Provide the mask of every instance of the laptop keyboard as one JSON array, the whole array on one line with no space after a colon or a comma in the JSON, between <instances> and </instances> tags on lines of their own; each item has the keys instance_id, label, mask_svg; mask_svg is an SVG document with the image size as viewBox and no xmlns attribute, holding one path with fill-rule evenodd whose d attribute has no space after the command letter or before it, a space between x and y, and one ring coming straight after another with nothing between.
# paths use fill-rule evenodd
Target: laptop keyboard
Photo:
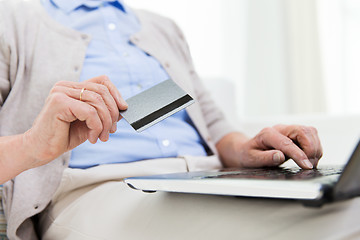
<instances>
[{"instance_id":1,"label":"laptop keyboard","mask_svg":"<svg viewBox=\"0 0 360 240\"><path fill-rule=\"evenodd\" d=\"M307 170L301 169L296 167L290 168L274 167L276 168L272 168L238 169L224 169L204 177L202 178L237 178L260 179L288 180L305 180L320 177L334 175L338 175L342 173L343 168L332 167Z\"/></svg>"}]
</instances>

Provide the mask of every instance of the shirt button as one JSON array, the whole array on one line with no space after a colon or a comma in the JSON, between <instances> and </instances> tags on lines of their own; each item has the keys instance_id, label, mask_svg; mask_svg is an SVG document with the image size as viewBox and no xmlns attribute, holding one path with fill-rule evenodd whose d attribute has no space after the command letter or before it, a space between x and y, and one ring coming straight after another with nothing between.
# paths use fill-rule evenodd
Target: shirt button
<instances>
[{"instance_id":1,"label":"shirt button","mask_svg":"<svg viewBox=\"0 0 360 240\"><path fill-rule=\"evenodd\" d=\"M88 38L89 37L85 34L82 34L81 37L83 40L87 40Z\"/></svg>"},{"instance_id":2,"label":"shirt button","mask_svg":"<svg viewBox=\"0 0 360 240\"><path fill-rule=\"evenodd\" d=\"M167 62L165 62L164 66L166 67L164 68L169 68L170 66L171 65Z\"/></svg>"},{"instance_id":3,"label":"shirt button","mask_svg":"<svg viewBox=\"0 0 360 240\"><path fill-rule=\"evenodd\" d=\"M112 31L116 29L116 25L114 23L110 23L109 25L108 23L108 29Z\"/></svg>"},{"instance_id":4,"label":"shirt button","mask_svg":"<svg viewBox=\"0 0 360 240\"><path fill-rule=\"evenodd\" d=\"M136 85L138 89L142 89L144 87L139 83Z\"/></svg>"},{"instance_id":5,"label":"shirt button","mask_svg":"<svg viewBox=\"0 0 360 240\"><path fill-rule=\"evenodd\" d=\"M162 144L164 147L168 147L170 145L170 141L166 139L167 140L163 140L162 143Z\"/></svg>"},{"instance_id":6,"label":"shirt button","mask_svg":"<svg viewBox=\"0 0 360 240\"><path fill-rule=\"evenodd\" d=\"M129 53L125 52L121 55L123 55L123 57L128 57L129 55Z\"/></svg>"}]
</instances>

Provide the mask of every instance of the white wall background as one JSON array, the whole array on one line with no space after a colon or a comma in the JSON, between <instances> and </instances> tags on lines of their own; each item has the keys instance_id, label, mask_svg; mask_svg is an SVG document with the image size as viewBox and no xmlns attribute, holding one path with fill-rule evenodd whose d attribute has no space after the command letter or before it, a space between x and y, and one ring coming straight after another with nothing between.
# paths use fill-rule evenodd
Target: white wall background
<instances>
[{"instance_id":1,"label":"white wall background","mask_svg":"<svg viewBox=\"0 0 360 240\"><path fill-rule=\"evenodd\" d=\"M360 112L360 46L360 1L356 0L318 0L319 18L320 27L319 35L321 39L321 45L323 66L326 82L326 88L328 107L329 113L338 113L343 114Z\"/></svg>"},{"instance_id":2,"label":"white wall background","mask_svg":"<svg viewBox=\"0 0 360 240\"><path fill-rule=\"evenodd\" d=\"M290 114L311 114L315 113L336 114L349 114L360 113L360 66L360 0L214 0L210 1L200 0L134 0L126 2L135 7L151 10L174 19L183 30L191 49L197 71L207 84L213 85L216 79L218 86L225 85L222 81L230 81L235 85L234 93L236 97L236 117L267 116ZM224 88L219 91L223 95L229 90Z\"/></svg>"},{"instance_id":3,"label":"white wall background","mask_svg":"<svg viewBox=\"0 0 360 240\"><path fill-rule=\"evenodd\" d=\"M236 100L232 106L222 106L230 115L235 116L243 113L244 107L244 88L246 52L246 39L247 13L247 0L214 0L210 1L202 0L185 0L177 1L155 0L132 0L127 2L130 6L150 10L171 18L178 24L183 31L188 41L197 71L205 82L215 88L219 89L219 92L212 93L217 97L231 94L234 95ZM229 93L227 88L217 88L217 86L228 85L228 80L233 83L236 89L230 88L233 92ZM232 112L235 107L238 112Z\"/></svg>"}]
</instances>

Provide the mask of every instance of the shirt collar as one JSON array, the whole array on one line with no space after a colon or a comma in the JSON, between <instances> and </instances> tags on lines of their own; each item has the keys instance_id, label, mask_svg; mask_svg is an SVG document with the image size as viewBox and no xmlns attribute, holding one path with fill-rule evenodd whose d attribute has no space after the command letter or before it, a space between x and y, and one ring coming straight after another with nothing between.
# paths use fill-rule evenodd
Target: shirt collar
<instances>
[{"instance_id":1,"label":"shirt collar","mask_svg":"<svg viewBox=\"0 0 360 240\"><path fill-rule=\"evenodd\" d=\"M61 9L67 13L69 13L79 7L83 5L90 8L98 8L104 2L118 2L118 4L116 4L121 10L125 12L124 3L123 5L123 0L51 0L57 7Z\"/></svg>"}]
</instances>

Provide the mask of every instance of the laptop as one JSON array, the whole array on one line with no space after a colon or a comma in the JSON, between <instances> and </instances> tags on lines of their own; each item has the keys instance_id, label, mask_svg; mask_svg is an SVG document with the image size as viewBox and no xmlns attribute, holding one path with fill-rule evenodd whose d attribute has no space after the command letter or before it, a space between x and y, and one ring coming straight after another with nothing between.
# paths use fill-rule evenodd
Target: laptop
<instances>
[{"instance_id":1,"label":"laptop","mask_svg":"<svg viewBox=\"0 0 360 240\"><path fill-rule=\"evenodd\" d=\"M187 172L127 178L123 180L132 188L146 192L154 192L158 191L188 193L224 195L243 197L253 197L287 199L297 200L302 202L305 206L321 206L326 203L352 198L360 195L360 139L346 165L342 166L321 167L311 170L304 170L298 167L283 167L240 169L222 169L211 171Z\"/></svg>"}]
</instances>

